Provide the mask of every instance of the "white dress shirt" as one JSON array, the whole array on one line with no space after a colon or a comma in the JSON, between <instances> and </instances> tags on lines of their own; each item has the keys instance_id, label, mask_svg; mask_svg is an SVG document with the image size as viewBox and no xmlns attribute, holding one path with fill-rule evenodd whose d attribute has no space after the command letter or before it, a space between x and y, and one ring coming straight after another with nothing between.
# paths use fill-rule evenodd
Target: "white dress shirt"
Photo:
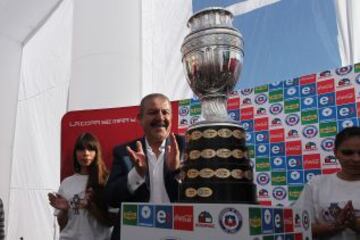
<instances>
[{"instance_id":1,"label":"white dress shirt","mask_svg":"<svg viewBox=\"0 0 360 240\"><path fill-rule=\"evenodd\" d=\"M166 140L163 141L159 149L160 153L158 159L155 154L152 150L147 140L145 138L145 146L149 173L150 187L150 197L149 202L154 203L169 203L170 201L168 195L166 191L164 179L164 170L165 154ZM137 172L135 168L132 168L128 174L128 187L130 192L132 193L145 182L145 178L140 176Z\"/></svg>"}]
</instances>

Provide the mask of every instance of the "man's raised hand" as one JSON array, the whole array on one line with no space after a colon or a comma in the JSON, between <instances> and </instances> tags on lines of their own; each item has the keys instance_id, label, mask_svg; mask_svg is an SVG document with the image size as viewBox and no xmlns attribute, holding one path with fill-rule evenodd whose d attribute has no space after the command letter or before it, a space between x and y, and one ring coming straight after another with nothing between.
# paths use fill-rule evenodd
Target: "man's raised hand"
<instances>
[{"instance_id":1,"label":"man's raised hand","mask_svg":"<svg viewBox=\"0 0 360 240\"><path fill-rule=\"evenodd\" d=\"M144 177L147 170L147 166L145 153L144 153L142 145L140 141L137 141L136 144L136 151L132 150L128 145L126 148L138 174L142 177Z\"/></svg>"}]
</instances>

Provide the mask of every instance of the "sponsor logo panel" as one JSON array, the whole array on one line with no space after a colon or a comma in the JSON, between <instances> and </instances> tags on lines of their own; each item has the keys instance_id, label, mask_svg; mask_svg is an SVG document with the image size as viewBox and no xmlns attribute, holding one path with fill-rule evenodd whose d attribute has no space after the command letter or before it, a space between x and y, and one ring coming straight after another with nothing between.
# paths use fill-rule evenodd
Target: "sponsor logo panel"
<instances>
[{"instance_id":1,"label":"sponsor logo panel","mask_svg":"<svg viewBox=\"0 0 360 240\"><path fill-rule=\"evenodd\" d=\"M227 108L228 110L232 110L239 109L240 107L240 97L238 96L236 97L234 97L228 98L227 103Z\"/></svg>"},{"instance_id":2,"label":"sponsor logo panel","mask_svg":"<svg viewBox=\"0 0 360 240\"><path fill-rule=\"evenodd\" d=\"M305 170L304 175L304 177L305 183L309 182L313 176L320 175L321 173L320 169L313 169L309 170Z\"/></svg>"},{"instance_id":3,"label":"sponsor logo panel","mask_svg":"<svg viewBox=\"0 0 360 240\"><path fill-rule=\"evenodd\" d=\"M289 126L293 126L297 125L300 121L300 119L299 115L295 113L296 114L290 114L286 116L285 121L286 125Z\"/></svg>"},{"instance_id":4,"label":"sponsor logo panel","mask_svg":"<svg viewBox=\"0 0 360 240\"><path fill-rule=\"evenodd\" d=\"M241 122L241 126L245 131L249 131L249 132L253 131L254 127L254 123L253 120L245 120L247 121L243 121Z\"/></svg>"},{"instance_id":5,"label":"sponsor logo panel","mask_svg":"<svg viewBox=\"0 0 360 240\"><path fill-rule=\"evenodd\" d=\"M356 109L355 104L346 104L348 105L337 106L337 118L341 120L343 119L352 118L356 117Z\"/></svg>"},{"instance_id":6,"label":"sponsor logo panel","mask_svg":"<svg viewBox=\"0 0 360 240\"><path fill-rule=\"evenodd\" d=\"M301 114L301 121L303 125L309 124L313 124L318 122L318 118L317 109L311 109L313 110L302 111Z\"/></svg>"},{"instance_id":7,"label":"sponsor logo panel","mask_svg":"<svg viewBox=\"0 0 360 240\"><path fill-rule=\"evenodd\" d=\"M286 177L286 172L284 171L279 171L277 172L271 172L271 181L273 186L285 185L287 184Z\"/></svg>"},{"instance_id":8,"label":"sponsor logo panel","mask_svg":"<svg viewBox=\"0 0 360 240\"><path fill-rule=\"evenodd\" d=\"M285 232L292 232L294 231L293 214L293 210L288 208L286 208L283 213L284 215L284 228Z\"/></svg>"},{"instance_id":9,"label":"sponsor logo panel","mask_svg":"<svg viewBox=\"0 0 360 240\"><path fill-rule=\"evenodd\" d=\"M261 93L268 92L268 85L261 85L263 86L258 86L254 88L255 95L256 94Z\"/></svg>"},{"instance_id":10,"label":"sponsor logo panel","mask_svg":"<svg viewBox=\"0 0 360 240\"><path fill-rule=\"evenodd\" d=\"M256 147L255 152L255 156L269 156L269 144L267 143L263 143L261 144L257 144Z\"/></svg>"},{"instance_id":11,"label":"sponsor logo panel","mask_svg":"<svg viewBox=\"0 0 360 240\"><path fill-rule=\"evenodd\" d=\"M352 103L356 102L355 101L355 92L353 88L349 89L348 89L337 91L336 94L336 105L342 105Z\"/></svg>"},{"instance_id":12,"label":"sponsor logo panel","mask_svg":"<svg viewBox=\"0 0 360 240\"><path fill-rule=\"evenodd\" d=\"M173 211L172 206L156 206L155 213L155 225L157 228L161 228L172 229L173 225Z\"/></svg>"},{"instance_id":13,"label":"sponsor logo panel","mask_svg":"<svg viewBox=\"0 0 360 240\"><path fill-rule=\"evenodd\" d=\"M270 163L269 158L256 158L255 164L256 166L256 170L257 172L270 171Z\"/></svg>"},{"instance_id":14,"label":"sponsor logo panel","mask_svg":"<svg viewBox=\"0 0 360 240\"><path fill-rule=\"evenodd\" d=\"M329 79L325 80L317 82L317 90L318 94L320 94L331 93L335 91L335 86L334 79Z\"/></svg>"},{"instance_id":15,"label":"sponsor logo panel","mask_svg":"<svg viewBox=\"0 0 360 240\"><path fill-rule=\"evenodd\" d=\"M262 208L261 211L261 222L262 234L268 234L273 233L273 209L269 208Z\"/></svg>"},{"instance_id":16,"label":"sponsor logo panel","mask_svg":"<svg viewBox=\"0 0 360 240\"><path fill-rule=\"evenodd\" d=\"M289 201L293 201L297 200L301 193L303 188L303 185L298 185L300 186L289 186L288 189L288 197Z\"/></svg>"},{"instance_id":17,"label":"sponsor logo panel","mask_svg":"<svg viewBox=\"0 0 360 240\"><path fill-rule=\"evenodd\" d=\"M274 220L273 218L274 226L274 232L276 233L280 233L284 232L284 224L283 209L279 209L275 208L273 212L273 214Z\"/></svg>"},{"instance_id":18,"label":"sponsor logo panel","mask_svg":"<svg viewBox=\"0 0 360 240\"><path fill-rule=\"evenodd\" d=\"M337 124L337 128L339 132L343 130L345 128L350 127L357 126L359 125L357 119L355 118L350 118L352 119L347 119L339 120Z\"/></svg>"},{"instance_id":19,"label":"sponsor logo panel","mask_svg":"<svg viewBox=\"0 0 360 240\"><path fill-rule=\"evenodd\" d=\"M205 210L203 211L201 211L198 216L197 219L196 227L211 228L215 228L214 220L213 217L210 212L209 212Z\"/></svg>"},{"instance_id":20,"label":"sponsor logo panel","mask_svg":"<svg viewBox=\"0 0 360 240\"><path fill-rule=\"evenodd\" d=\"M284 86L287 87L294 86L298 86L299 84L299 78L292 78L294 79L285 80L284 82Z\"/></svg>"},{"instance_id":21,"label":"sponsor logo panel","mask_svg":"<svg viewBox=\"0 0 360 240\"><path fill-rule=\"evenodd\" d=\"M274 129L270 130L270 142L273 143L284 142L285 137L284 134L284 129Z\"/></svg>"},{"instance_id":22,"label":"sponsor logo panel","mask_svg":"<svg viewBox=\"0 0 360 240\"><path fill-rule=\"evenodd\" d=\"M286 170L286 164L285 157L271 157L271 168L273 171L277 171Z\"/></svg>"},{"instance_id":23,"label":"sponsor logo panel","mask_svg":"<svg viewBox=\"0 0 360 240\"><path fill-rule=\"evenodd\" d=\"M302 110L316 108L318 107L317 102L317 96L311 96L309 97L301 98L301 108Z\"/></svg>"},{"instance_id":24,"label":"sponsor logo panel","mask_svg":"<svg viewBox=\"0 0 360 240\"><path fill-rule=\"evenodd\" d=\"M310 75L301 76L300 79L300 85L305 85L313 83L316 81L316 74L308 74Z\"/></svg>"},{"instance_id":25,"label":"sponsor logo panel","mask_svg":"<svg viewBox=\"0 0 360 240\"><path fill-rule=\"evenodd\" d=\"M240 119L240 110L238 109L234 110L230 110L228 111L228 115L231 119L235 121L239 121Z\"/></svg>"},{"instance_id":26,"label":"sponsor logo panel","mask_svg":"<svg viewBox=\"0 0 360 240\"><path fill-rule=\"evenodd\" d=\"M125 204L123 207L123 224L128 225L137 225L137 221L138 217L137 212L137 205L129 205Z\"/></svg>"},{"instance_id":27,"label":"sponsor logo panel","mask_svg":"<svg viewBox=\"0 0 360 240\"><path fill-rule=\"evenodd\" d=\"M301 141L289 141L285 143L286 153L287 156L301 155L302 153L302 148Z\"/></svg>"},{"instance_id":28,"label":"sponsor logo panel","mask_svg":"<svg viewBox=\"0 0 360 240\"><path fill-rule=\"evenodd\" d=\"M303 163L304 169L319 169L321 166L321 160L320 154L311 154L307 155L303 155Z\"/></svg>"},{"instance_id":29,"label":"sponsor logo panel","mask_svg":"<svg viewBox=\"0 0 360 240\"><path fill-rule=\"evenodd\" d=\"M284 200L287 196L287 191L285 187L281 186L276 186L278 187L274 187L273 190L272 194L273 198L279 201L280 201Z\"/></svg>"},{"instance_id":30,"label":"sponsor logo panel","mask_svg":"<svg viewBox=\"0 0 360 240\"><path fill-rule=\"evenodd\" d=\"M255 132L255 141L257 144L260 143L268 143L269 141L269 132L267 131L261 131L259 132Z\"/></svg>"},{"instance_id":31,"label":"sponsor logo panel","mask_svg":"<svg viewBox=\"0 0 360 240\"><path fill-rule=\"evenodd\" d=\"M249 228L250 235L257 235L262 233L261 223L261 208L254 208L250 207L249 210Z\"/></svg>"},{"instance_id":32,"label":"sponsor logo panel","mask_svg":"<svg viewBox=\"0 0 360 240\"><path fill-rule=\"evenodd\" d=\"M238 232L241 228L242 226L243 220L242 216L238 210L234 208L226 208L222 210L219 215L219 222L221 229L225 232L230 234L234 234Z\"/></svg>"},{"instance_id":33,"label":"sponsor logo panel","mask_svg":"<svg viewBox=\"0 0 360 240\"><path fill-rule=\"evenodd\" d=\"M298 86L294 86L286 88L284 90L284 99L298 98L300 95L300 90Z\"/></svg>"},{"instance_id":34,"label":"sponsor logo panel","mask_svg":"<svg viewBox=\"0 0 360 240\"><path fill-rule=\"evenodd\" d=\"M287 156L286 161L287 159L287 169L290 170L302 169L303 167L302 160L302 156L298 156L294 155L296 156Z\"/></svg>"},{"instance_id":35,"label":"sponsor logo panel","mask_svg":"<svg viewBox=\"0 0 360 240\"><path fill-rule=\"evenodd\" d=\"M275 81L277 82L273 82L269 84L269 90L280 89L282 89L284 86L284 81Z\"/></svg>"},{"instance_id":36,"label":"sponsor logo panel","mask_svg":"<svg viewBox=\"0 0 360 240\"><path fill-rule=\"evenodd\" d=\"M256 181L258 185L264 186L269 184L270 180L270 176L268 172L258 172L257 174Z\"/></svg>"},{"instance_id":37,"label":"sponsor logo panel","mask_svg":"<svg viewBox=\"0 0 360 240\"><path fill-rule=\"evenodd\" d=\"M336 107L334 106L330 107L326 107L322 108L319 109L319 122L323 122L332 121L336 120Z\"/></svg>"},{"instance_id":38,"label":"sponsor logo panel","mask_svg":"<svg viewBox=\"0 0 360 240\"><path fill-rule=\"evenodd\" d=\"M173 213L174 223L174 229L179 230L189 231L193 231L194 229L194 215L193 206L175 206L173 207L174 215Z\"/></svg>"},{"instance_id":39,"label":"sponsor logo panel","mask_svg":"<svg viewBox=\"0 0 360 240\"><path fill-rule=\"evenodd\" d=\"M303 97L312 96L316 94L316 84L314 83L311 84L303 85L300 87L300 93L301 97Z\"/></svg>"},{"instance_id":40,"label":"sponsor logo panel","mask_svg":"<svg viewBox=\"0 0 360 240\"><path fill-rule=\"evenodd\" d=\"M201 114L201 106L198 102L197 104L192 104L190 107L190 116L197 116Z\"/></svg>"},{"instance_id":41,"label":"sponsor logo panel","mask_svg":"<svg viewBox=\"0 0 360 240\"><path fill-rule=\"evenodd\" d=\"M324 122L319 124L320 132L320 137L324 138L329 137L335 136L337 132L337 123L335 122Z\"/></svg>"},{"instance_id":42,"label":"sponsor logo panel","mask_svg":"<svg viewBox=\"0 0 360 240\"><path fill-rule=\"evenodd\" d=\"M318 132L318 127L315 125L308 125L304 127L302 133L303 137L310 139L315 138L317 136Z\"/></svg>"},{"instance_id":43,"label":"sponsor logo panel","mask_svg":"<svg viewBox=\"0 0 360 240\"><path fill-rule=\"evenodd\" d=\"M269 122L268 117L264 117L262 118L258 118L254 120L254 127L255 131L261 131L268 130L269 128Z\"/></svg>"},{"instance_id":44,"label":"sponsor logo panel","mask_svg":"<svg viewBox=\"0 0 360 240\"><path fill-rule=\"evenodd\" d=\"M293 99L285 100L284 103L285 114L293 113L301 111L300 110L300 101L297 97L297 99Z\"/></svg>"},{"instance_id":45,"label":"sponsor logo panel","mask_svg":"<svg viewBox=\"0 0 360 240\"><path fill-rule=\"evenodd\" d=\"M350 66L346 66L338 68L335 70L335 73L340 76L346 75L351 72L352 68L352 65L348 65Z\"/></svg>"},{"instance_id":46,"label":"sponsor logo panel","mask_svg":"<svg viewBox=\"0 0 360 240\"><path fill-rule=\"evenodd\" d=\"M303 185L304 183L304 174L303 170L291 170L287 172L287 182L289 186L292 185Z\"/></svg>"},{"instance_id":47,"label":"sponsor logo panel","mask_svg":"<svg viewBox=\"0 0 360 240\"><path fill-rule=\"evenodd\" d=\"M240 119L243 120L252 120L254 117L254 108L252 107L248 107L246 108L242 108L240 111Z\"/></svg>"},{"instance_id":48,"label":"sponsor logo panel","mask_svg":"<svg viewBox=\"0 0 360 240\"><path fill-rule=\"evenodd\" d=\"M264 93L256 95L254 100L255 102L255 104L260 105L262 105L268 102L268 96L265 94Z\"/></svg>"},{"instance_id":49,"label":"sponsor logo panel","mask_svg":"<svg viewBox=\"0 0 360 240\"><path fill-rule=\"evenodd\" d=\"M332 93L322 94L323 95L318 95L318 104L319 108L324 107L334 106L335 104L335 94L333 91Z\"/></svg>"},{"instance_id":50,"label":"sponsor logo panel","mask_svg":"<svg viewBox=\"0 0 360 240\"><path fill-rule=\"evenodd\" d=\"M280 156L284 156L285 154L285 144L284 142L281 142L277 143L271 143L270 146L270 156L273 157Z\"/></svg>"},{"instance_id":51,"label":"sponsor logo panel","mask_svg":"<svg viewBox=\"0 0 360 240\"><path fill-rule=\"evenodd\" d=\"M150 205L139 205L138 208L138 225L143 226L153 227L154 225L154 206Z\"/></svg>"},{"instance_id":52,"label":"sponsor logo panel","mask_svg":"<svg viewBox=\"0 0 360 240\"><path fill-rule=\"evenodd\" d=\"M283 101L284 98L283 89L276 89L278 90L270 91L269 94L269 102L272 103Z\"/></svg>"}]
</instances>

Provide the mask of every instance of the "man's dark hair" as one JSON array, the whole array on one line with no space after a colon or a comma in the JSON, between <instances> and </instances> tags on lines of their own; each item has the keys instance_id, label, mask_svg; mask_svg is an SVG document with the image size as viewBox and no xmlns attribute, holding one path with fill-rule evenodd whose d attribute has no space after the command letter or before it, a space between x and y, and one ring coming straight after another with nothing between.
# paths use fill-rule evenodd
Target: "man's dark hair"
<instances>
[{"instance_id":1,"label":"man's dark hair","mask_svg":"<svg viewBox=\"0 0 360 240\"><path fill-rule=\"evenodd\" d=\"M349 127L344 129L336 135L335 142L334 141L334 146L335 150L339 148L342 143L348 139L354 137L360 137L360 127L354 126L353 127Z\"/></svg>"},{"instance_id":2,"label":"man's dark hair","mask_svg":"<svg viewBox=\"0 0 360 240\"><path fill-rule=\"evenodd\" d=\"M145 109L145 105L146 101L147 101L154 98L161 98L167 100L170 104L171 102L168 97L163 94L159 93L152 93L150 94L149 94L142 98L141 102L140 103L140 108L139 117L142 118L144 114Z\"/></svg>"}]
</instances>

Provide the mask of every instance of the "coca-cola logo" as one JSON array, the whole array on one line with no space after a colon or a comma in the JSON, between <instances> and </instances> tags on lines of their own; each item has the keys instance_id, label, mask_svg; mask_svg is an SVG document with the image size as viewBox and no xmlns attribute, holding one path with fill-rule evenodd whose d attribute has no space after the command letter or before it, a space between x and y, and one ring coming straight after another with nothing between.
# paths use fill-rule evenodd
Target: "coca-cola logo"
<instances>
[{"instance_id":1,"label":"coca-cola logo","mask_svg":"<svg viewBox=\"0 0 360 240\"><path fill-rule=\"evenodd\" d=\"M193 231L194 227L193 212L193 206L174 206L174 229L180 230Z\"/></svg>"}]
</instances>

